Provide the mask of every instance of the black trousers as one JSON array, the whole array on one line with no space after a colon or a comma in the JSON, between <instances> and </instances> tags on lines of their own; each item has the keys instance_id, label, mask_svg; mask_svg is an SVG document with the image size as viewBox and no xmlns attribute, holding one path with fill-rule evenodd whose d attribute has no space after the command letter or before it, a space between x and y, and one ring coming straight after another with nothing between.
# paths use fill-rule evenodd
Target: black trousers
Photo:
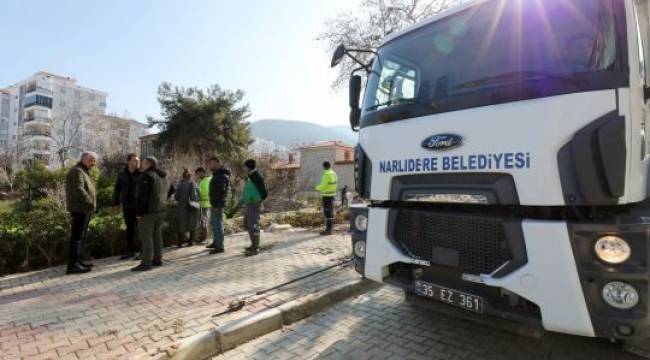
<instances>
[{"instance_id":1,"label":"black trousers","mask_svg":"<svg viewBox=\"0 0 650 360\"><path fill-rule=\"evenodd\" d=\"M325 225L326 231L331 231L333 227L334 215L334 197L322 197L323 209L325 220Z\"/></svg>"},{"instance_id":2,"label":"black trousers","mask_svg":"<svg viewBox=\"0 0 650 360\"><path fill-rule=\"evenodd\" d=\"M132 209L124 209L123 214L124 219L126 227L127 252L128 254L132 254L136 252L137 220L136 211Z\"/></svg>"},{"instance_id":3,"label":"black trousers","mask_svg":"<svg viewBox=\"0 0 650 360\"><path fill-rule=\"evenodd\" d=\"M89 222L91 217L91 213L83 213L71 212L71 237L69 249L68 266L72 267L78 264L81 260L81 255L84 239L86 235Z\"/></svg>"}]
</instances>

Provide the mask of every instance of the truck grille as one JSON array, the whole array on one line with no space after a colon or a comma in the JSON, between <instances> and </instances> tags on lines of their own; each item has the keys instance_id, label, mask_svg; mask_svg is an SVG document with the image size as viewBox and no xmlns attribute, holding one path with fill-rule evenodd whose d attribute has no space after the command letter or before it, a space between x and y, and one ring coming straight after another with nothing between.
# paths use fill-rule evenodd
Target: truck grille
<instances>
[{"instance_id":1,"label":"truck grille","mask_svg":"<svg viewBox=\"0 0 650 360\"><path fill-rule=\"evenodd\" d=\"M512 258L503 226L503 218L474 215L439 213L415 210L397 210L395 227L393 238L407 253L416 258L434 263L439 263L439 253L449 254L464 273L477 274L490 274Z\"/></svg>"}]
</instances>

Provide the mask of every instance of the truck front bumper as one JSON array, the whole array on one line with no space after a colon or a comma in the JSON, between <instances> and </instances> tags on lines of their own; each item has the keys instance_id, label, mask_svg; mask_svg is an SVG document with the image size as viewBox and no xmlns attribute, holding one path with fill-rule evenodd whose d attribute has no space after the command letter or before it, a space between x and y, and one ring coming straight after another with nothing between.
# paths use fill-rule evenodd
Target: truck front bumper
<instances>
[{"instance_id":1,"label":"truck front bumper","mask_svg":"<svg viewBox=\"0 0 650 360\"><path fill-rule=\"evenodd\" d=\"M593 235L625 230L638 234L648 229L647 225L630 225L636 229L620 225L596 226L592 224L572 224L562 221L520 220L527 259L506 274L494 272L471 277L471 281L461 280L462 270L441 266L413 256L390 237L393 219L388 208L371 207L353 209L353 219L360 214L367 216L367 230L360 231L353 226L353 245L360 241L365 241L365 253L363 257L355 256L356 270L372 281L396 283L408 290L413 286L412 281L402 278L398 281L392 278L400 276L394 269L424 269L424 273L430 276L430 281L449 286L460 286L457 290L484 293L495 291L515 294L538 306L542 326L549 331L592 337L619 338L650 337L648 315L648 275L647 270L648 246L635 245L637 252L643 252L644 268L632 271L627 267L622 270L600 265L586 249L593 249ZM613 280L625 281L634 285L640 293L640 304L633 310L616 310L607 305L600 294L605 283ZM622 326L633 329L632 333L623 334L618 330ZM495 309L494 314L501 315Z\"/></svg>"}]
</instances>

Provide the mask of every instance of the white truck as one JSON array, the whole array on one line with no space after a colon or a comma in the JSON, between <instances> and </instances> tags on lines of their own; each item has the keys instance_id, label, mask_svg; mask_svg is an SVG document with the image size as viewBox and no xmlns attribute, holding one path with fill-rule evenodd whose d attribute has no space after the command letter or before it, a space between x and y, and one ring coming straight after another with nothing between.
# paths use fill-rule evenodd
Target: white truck
<instances>
[{"instance_id":1,"label":"white truck","mask_svg":"<svg viewBox=\"0 0 650 360\"><path fill-rule=\"evenodd\" d=\"M360 133L356 156L356 190L369 204L352 210L352 235L355 269L368 279L400 286L407 291L477 313L539 324L549 331L615 340L649 339L650 335L650 184L648 180L650 152L650 77L650 2L646 0L474 0L386 38L369 65L358 59L357 50L339 46L331 62L334 67L346 56L352 57L368 75L361 102L361 77L353 73L350 82L351 126Z\"/></svg>"}]
</instances>

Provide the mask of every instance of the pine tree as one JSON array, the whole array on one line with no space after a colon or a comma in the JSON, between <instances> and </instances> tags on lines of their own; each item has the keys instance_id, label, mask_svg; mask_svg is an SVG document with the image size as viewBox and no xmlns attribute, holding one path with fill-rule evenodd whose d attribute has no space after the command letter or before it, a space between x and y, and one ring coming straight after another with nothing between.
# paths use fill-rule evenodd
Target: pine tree
<instances>
[{"instance_id":1,"label":"pine tree","mask_svg":"<svg viewBox=\"0 0 650 360\"><path fill-rule=\"evenodd\" d=\"M173 146L176 151L193 154L197 156L202 163L206 163L209 158L216 155L224 159L239 158L248 151L248 147L252 142L249 126L246 120L250 115L249 105L242 103L244 92L240 90L235 91L223 90L219 85L215 84L204 90L197 87L187 88L173 86L169 83L165 82L158 87L158 100L161 106L162 119L148 118L149 125L159 127L161 131L158 140L158 146Z\"/></svg>"}]
</instances>

